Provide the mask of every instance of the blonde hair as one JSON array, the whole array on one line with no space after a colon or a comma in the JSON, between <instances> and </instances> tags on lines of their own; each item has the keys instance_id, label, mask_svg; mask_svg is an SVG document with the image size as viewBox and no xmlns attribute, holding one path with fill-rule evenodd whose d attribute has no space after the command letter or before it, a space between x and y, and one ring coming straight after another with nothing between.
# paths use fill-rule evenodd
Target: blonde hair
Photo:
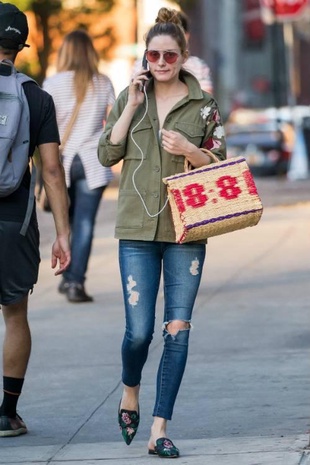
<instances>
[{"instance_id":1,"label":"blonde hair","mask_svg":"<svg viewBox=\"0 0 310 465\"><path fill-rule=\"evenodd\" d=\"M84 99L89 85L92 84L92 79L94 75L99 73L98 69L99 57L94 47L91 39L85 30L75 30L65 36L62 45L59 50L57 58L57 72L70 71L74 71L74 87L77 101L81 103Z\"/></svg>"},{"instance_id":2,"label":"blonde hair","mask_svg":"<svg viewBox=\"0 0 310 465\"><path fill-rule=\"evenodd\" d=\"M171 37L176 41L180 48L182 55L186 52L187 47L187 43L183 27L180 19L179 12L176 10L163 7L159 11L154 26L150 28L145 38L146 47L147 49L151 40L155 37L159 35L167 35Z\"/></svg>"}]
</instances>

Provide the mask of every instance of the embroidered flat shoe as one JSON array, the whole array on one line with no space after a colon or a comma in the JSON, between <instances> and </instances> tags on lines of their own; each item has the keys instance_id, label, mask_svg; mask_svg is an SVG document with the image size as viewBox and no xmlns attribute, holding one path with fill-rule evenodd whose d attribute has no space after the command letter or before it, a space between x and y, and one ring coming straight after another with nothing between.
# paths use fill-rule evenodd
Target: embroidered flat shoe
<instances>
[{"instance_id":1,"label":"embroidered flat shoe","mask_svg":"<svg viewBox=\"0 0 310 465\"><path fill-rule=\"evenodd\" d=\"M130 445L136 434L138 429L140 419L139 412L130 410L122 409L121 410L119 405L118 417L118 421L122 434L122 436L126 444Z\"/></svg>"},{"instance_id":2,"label":"embroidered flat shoe","mask_svg":"<svg viewBox=\"0 0 310 465\"><path fill-rule=\"evenodd\" d=\"M155 449L149 449L148 453L151 455L157 455L158 457L165 458L176 458L180 456L179 450L173 443L170 439L166 438L160 438L156 440L156 444L154 448Z\"/></svg>"}]
</instances>

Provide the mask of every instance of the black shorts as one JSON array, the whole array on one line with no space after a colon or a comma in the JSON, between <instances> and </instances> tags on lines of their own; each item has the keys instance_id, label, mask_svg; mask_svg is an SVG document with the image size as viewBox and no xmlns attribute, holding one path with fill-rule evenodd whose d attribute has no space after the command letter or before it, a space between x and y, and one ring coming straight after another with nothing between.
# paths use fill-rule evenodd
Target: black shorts
<instances>
[{"instance_id":1,"label":"black shorts","mask_svg":"<svg viewBox=\"0 0 310 465\"><path fill-rule=\"evenodd\" d=\"M39 246L40 238L37 222L31 222L27 231L26 236L21 236L20 231L22 224L18 222L4 221L0 221L0 305L6 305L13 304L18 302L31 291L38 278L40 258Z\"/></svg>"}]
</instances>

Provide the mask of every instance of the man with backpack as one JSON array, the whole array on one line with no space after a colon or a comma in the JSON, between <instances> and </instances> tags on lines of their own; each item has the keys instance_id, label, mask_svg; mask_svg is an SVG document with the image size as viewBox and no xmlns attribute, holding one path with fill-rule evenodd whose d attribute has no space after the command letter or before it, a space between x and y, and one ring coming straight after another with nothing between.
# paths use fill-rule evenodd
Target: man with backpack
<instances>
[{"instance_id":1,"label":"man with backpack","mask_svg":"<svg viewBox=\"0 0 310 465\"><path fill-rule=\"evenodd\" d=\"M34 197L32 193L30 168L26 156L26 167L12 192L6 195L4 187L7 181L11 183L8 161L16 165L16 156L21 155L25 144L28 145L28 156L31 158L37 146L39 154L44 185L54 218L56 238L52 246L51 267L56 268L55 275L59 275L68 267L70 260L69 230L67 193L63 169L59 155L59 137L53 101L50 95L41 89L33 80L17 79L16 84L17 91L20 83L24 92L20 112L20 119L12 124L18 113L13 113L13 106L7 105L9 101L21 101L5 91L11 87L11 79L16 78L16 70L13 64L18 53L27 46L28 29L27 18L15 5L0 2L0 89L0 158L5 157L3 173L0 171L0 300L5 326L5 333L3 349L3 400L0 406L0 437L18 436L27 432L27 427L16 411L17 403L23 384L31 349L31 335L27 316L28 296L37 280L40 259L39 248L39 236ZM14 126L18 129L12 141L8 143ZM1 86L1 79L7 79L7 85ZM2 137L2 131L7 131L8 136ZM25 123L29 125L29 131L25 131ZM17 141L22 138L20 146Z\"/></svg>"}]
</instances>

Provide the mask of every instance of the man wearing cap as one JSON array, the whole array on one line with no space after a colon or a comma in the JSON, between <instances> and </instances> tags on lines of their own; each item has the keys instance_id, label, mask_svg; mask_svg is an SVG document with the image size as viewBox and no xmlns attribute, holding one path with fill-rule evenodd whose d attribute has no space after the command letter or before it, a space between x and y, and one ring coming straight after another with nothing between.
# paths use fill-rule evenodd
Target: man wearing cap
<instances>
[{"instance_id":1,"label":"man wearing cap","mask_svg":"<svg viewBox=\"0 0 310 465\"><path fill-rule=\"evenodd\" d=\"M25 237L20 234L21 225L25 216L29 194L30 172L29 167L20 186L13 194L0 198L0 300L5 326L5 333L3 349L3 399L0 409L0 437L18 436L27 432L27 427L16 411L18 398L21 392L31 351L31 335L27 316L28 296L37 280L40 259L39 248L39 234L35 208L34 204L31 220ZM38 147L45 190L52 209L56 233L56 238L52 247L51 264L52 268L58 268L54 275L60 274L69 266L70 258L69 229L67 194L63 170L59 156L59 138L53 99L34 82L30 81L22 84L29 105L30 119L30 139L29 158L33 155L36 146ZM27 46L28 28L26 15L13 4L0 2L0 60L7 59L13 62L20 51Z\"/></svg>"}]
</instances>

